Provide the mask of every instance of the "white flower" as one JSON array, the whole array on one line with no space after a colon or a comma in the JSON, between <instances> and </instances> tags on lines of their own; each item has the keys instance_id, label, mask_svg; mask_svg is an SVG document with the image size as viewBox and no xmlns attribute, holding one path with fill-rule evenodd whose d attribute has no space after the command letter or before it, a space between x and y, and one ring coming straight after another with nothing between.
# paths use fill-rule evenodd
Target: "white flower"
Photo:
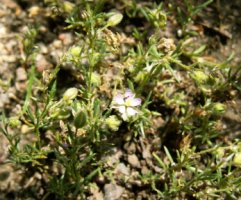
<instances>
[{"instance_id":1,"label":"white flower","mask_svg":"<svg viewBox=\"0 0 241 200\"><path fill-rule=\"evenodd\" d=\"M129 118L130 117L135 115L139 112L137 108L135 108L141 104L141 99L139 98L135 98L135 94L132 93L131 90L127 89L124 94L118 93L113 99L112 103L112 107L120 112L123 119L123 120L127 121Z\"/></svg>"}]
</instances>

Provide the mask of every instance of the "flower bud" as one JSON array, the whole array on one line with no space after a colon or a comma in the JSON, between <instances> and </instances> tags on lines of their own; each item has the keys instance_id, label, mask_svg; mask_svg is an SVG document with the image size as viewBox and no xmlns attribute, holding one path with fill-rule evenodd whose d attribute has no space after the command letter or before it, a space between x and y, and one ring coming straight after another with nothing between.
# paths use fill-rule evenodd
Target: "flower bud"
<instances>
[{"instance_id":1,"label":"flower bud","mask_svg":"<svg viewBox=\"0 0 241 200\"><path fill-rule=\"evenodd\" d=\"M70 89L66 90L63 96L63 100L67 101L72 100L76 97L78 93L78 89L76 88L68 88Z\"/></svg>"},{"instance_id":2,"label":"flower bud","mask_svg":"<svg viewBox=\"0 0 241 200\"><path fill-rule=\"evenodd\" d=\"M212 109L215 114L220 114L224 112L225 112L225 105L221 103L215 103L214 102L213 107Z\"/></svg>"},{"instance_id":3,"label":"flower bud","mask_svg":"<svg viewBox=\"0 0 241 200\"><path fill-rule=\"evenodd\" d=\"M114 115L112 115L108 117L105 121L106 124L109 129L113 131L117 131L118 130L121 123L121 121Z\"/></svg>"},{"instance_id":4,"label":"flower bud","mask_svg":"<svg viewBox=\"0 0 241 200\"><path fill-rule=\"evenodd\" d=\"M74 8L74 4L68 1L64 1L63 4L63 11L67 13L71 13Z\"/></svg>"},{"instance_id":5,"label":"flower bud","mask_svg":"<svg viewBox=\"0 0 241 200\"><path fill-rule=\"evenodd\" d=\"M147 73L143 71L139 71L138 73L134 78L135 82L140 83L143 81L144 81L144 80L148 74Z\"/></svg>"},{"instance_id":6,"label":"flower bud","mask_svg":"<svg viewBox=\"0 0 241 200\"><path fill-rule=\"evenodd\" d=\"M8 123L10 127L14 128L18 127L21 123L19 119L17 118L19 117L10 117Z\"/></svg>"},{"instance_id":7,"label":"flower bud","mask_svg":"<svg viewBox=\"0 0 241 200\"><path fill-rule=\"evenodd\" d=\"M192 77L199 83L203 83L207 82L209 78L208 75L206 75L203 71L199 70L195 70L197 71L193 71Z\"/></svg>"},{"instance_id":8,"label":"flower bud","mask_svg":"<svg viewBox=\"0 0 241 200\"><path fill-rule=\"evenodd\" d=\"M81 51L81 47L77 46L75 46L70 49L70 54L74 57L78 57L80 55Z\"/></svg>"},{"instance_id":9,"label":"flower bud","mask_svg":"<svg viewBox=\"0 0 241 200\"><path fill-rule=\"evenodd\" d=\"M233 166L234 165L238 167L241 167L241 152L237 152L234 156L233 162Z\"/></svg>"},{"instance_id":10,"label":"flower bud","mask_svg":"<svg viewBox=\"0 0 241 200\"><path fill-rule=\"evenodd\" d=\"M121 22L123 18L123 15L121 13L115 12L117 13L113 13L113 15L109 18L107 22L107 26L115 26Z\"/></svg>"},{"instance_id":11,"label":"flower bud","mask_svg":"<svg viewBox=\"0 0 241 200\"><path fill-rule=\"evenodd\" d=\"M24 48L26 49L30 48L32 43L30 39L29 38L25 38L23 41Z\"/></svg>"}]
</instances>

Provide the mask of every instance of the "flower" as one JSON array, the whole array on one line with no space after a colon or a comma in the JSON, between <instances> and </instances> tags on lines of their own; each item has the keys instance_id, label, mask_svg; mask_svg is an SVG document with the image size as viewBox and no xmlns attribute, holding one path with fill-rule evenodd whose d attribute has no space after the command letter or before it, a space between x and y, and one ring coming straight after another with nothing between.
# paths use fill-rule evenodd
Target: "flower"
<instances>
[{"instance_id":1,"label":"flower","mask_svg":"<svg viewBox=\"0 0 241 200\"><path fill-rule=\"evenodd\" d=\"M113 99L112 104L112 108L116 109L117 110L121 113L121 117L122 117L124 121L126 121L131 117L137 114L139 109L135 108L141 104L141 99L139 98L135 98L135 94L130 91L132 90L128 89L127 89L124 94L118 93Z\"/></svg>"}]
</instances>

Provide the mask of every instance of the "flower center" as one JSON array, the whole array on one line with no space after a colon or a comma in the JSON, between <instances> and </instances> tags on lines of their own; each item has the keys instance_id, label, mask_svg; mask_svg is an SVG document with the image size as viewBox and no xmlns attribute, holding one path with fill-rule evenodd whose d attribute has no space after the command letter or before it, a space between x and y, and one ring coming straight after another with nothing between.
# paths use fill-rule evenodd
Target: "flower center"
<instances>
[{"instance_id":1,"label":"flower center","mask_svg":"<svg viewBox=\"0 0 241 200\"><path fill-rule=\"evenodd\" d=\"M125 101L125 106L127 107L131 107L132 103L132 99L131 98L127 98Z\"/></svg>"}]
</instances>

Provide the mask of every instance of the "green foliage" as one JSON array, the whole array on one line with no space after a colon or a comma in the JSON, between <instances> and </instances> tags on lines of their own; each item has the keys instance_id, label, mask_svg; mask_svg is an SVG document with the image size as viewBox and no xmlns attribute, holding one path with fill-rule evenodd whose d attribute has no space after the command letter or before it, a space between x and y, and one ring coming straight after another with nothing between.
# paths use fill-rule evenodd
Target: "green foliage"
<instances>
[{"instance_id":1,"label":"green foliage","mask_svg":"<svg viewBox=\"0 0 241 200\"><path fill-rule=\"evenodd\" d=\"M237 85L241 79L235 73L240 73L240 67L232 72L229 65L230 59L221 63L207 61L204 56L206 49L205 44L198 47L192 45L188 37L177 42L172 38L165 38L159 35L160 30L165 28L172 11L167 9L164 4L147 3L143 5L135 1L119 1L124 4L119 11L105 13L103 8L105 4L115 8L115 5L106 1L82 1L78 4L71 3L66 1L46 1L46 3L59 15L65 18L66 30L75 32L76 41L74 45L68 49L52 71L44 73L42 81L34 64L36 29L30 28L26 34L23 42L26 62L30 68L26 96L20 115L14 118L7 118L2 113L2 124L1 131L9 141L10 160L26 168L36 171L40 170L49 177L46 194L43 199L47 199L50 195L55 195L57 199L85 199L91 182L100 174L111 174L112 169L106 168L101 159L109 152L110 146L114 146L113 137L124 138L123 132L127 131L136 140L147 137L150 132L154 132L153 137L157 135L179 145L160 144L161 149L152 152L151 161L158 166L159 172L152 171L147 174L138 176L141 182L157 194L160 199L187 198L203 199L220 197L234 199L240 195L240 174L238 170L240 166L240 144L236 141L231 141L229 145L219 144L223 136L218 127L220 119L226 108L225 99L219 99L218 93L241 88ZM184 0L184 7L177 6L178 21L182 26L184 31L195 15L212 2L211 0L197 6L192 1ZM118 32L121 28L130 23L133 18L144 19L147 27L151 27L149 40L144 39L145 34L138 27L134 29L132 36L127 36ZM81 80L73 86L65 85L62 89L57 76L64 65L70 65ZM31 135L31 140L27 145L20 144L23 136L19 129L22 123L28 127L26 134ZM163 116L165 126L154 129L156 118ZM121 93L124 98L119 105L113 105L115 100ZM56 164L60 170L57 172L52 169ZM218 152L224 153L219 158ZM128 117L123 118L123 112Z\"/></svg>"},{"instance_id":2,"label":"green foliage","mask_svg":"<svg viewBox=\"0 0 241 200\"><path fill-rule=\"evenodd\" d=\"M191 21L192 23L193 18L206 7L213 2L213 0L209 0L205 1L204 2L199 4L192 0L185 0L181 3L185 4L176 7L177 11L177 19L179 23L180 23L182 27L182 31L185 32L186 32L187 26Z\"/></svg>"}]
</instances>

